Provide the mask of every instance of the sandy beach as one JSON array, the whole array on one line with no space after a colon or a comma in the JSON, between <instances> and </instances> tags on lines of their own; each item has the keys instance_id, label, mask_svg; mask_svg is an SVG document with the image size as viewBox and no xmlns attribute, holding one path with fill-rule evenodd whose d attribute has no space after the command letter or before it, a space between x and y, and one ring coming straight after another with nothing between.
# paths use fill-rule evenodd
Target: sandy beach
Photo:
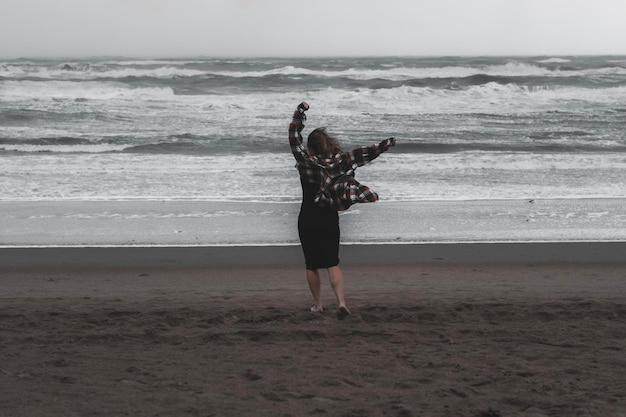
<instances>
[{"instance_id":1,"label":"sandy beach","mask_svg":"<svg viewBox=\"0 0 626 417\"><path fill-rule=\"evenodd\" d=\"M341 248L350 316L340 321L327 283L324 287L325 313L310 314L311 299L305 284L298 247L182 248L82 248L41 248L1 249L0 338L0 416L12 416L359 416L626 416L626 263L620 259L624 244L555 243L546 245L467 244L430 246L358 245Z\"/></svg>"},{"instance_id":2,"label":"sandy beach","mask_svg":"<svg viewBox=\"0 0 626 417\"><path fill-rule=\"evenodd\" d=\"M324 285L325 313L311 314L311 297L305 284L302 254L295 235L298 203L167 201L0 201L0 375L0 417L122 416L522 416L626 416L626 256L626 215L622 199L388 202L343 212L341 255L351 316L340 319L328 284Z\"/></svg>"}]
</instances>

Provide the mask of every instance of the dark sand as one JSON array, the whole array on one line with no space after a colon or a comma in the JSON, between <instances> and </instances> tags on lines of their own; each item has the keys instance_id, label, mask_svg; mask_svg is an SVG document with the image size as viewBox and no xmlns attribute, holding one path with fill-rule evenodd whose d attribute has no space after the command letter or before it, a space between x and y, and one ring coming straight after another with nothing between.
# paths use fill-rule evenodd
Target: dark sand
<instances>
[{"instance_id":1,"label":"dark sand","mask_svg":"<svg viewBox=\"0 0 626 417\"><path fill-rule=\"evenodd\" d=\"M65 248L0 250L0 416L396 416L626 416L626 262L621 258L625 244L546 244L542 245L354 246L342 249L347 299L353 314L340 321L328 284L323 287L326 309L323 315L310 313L311 299L305 284L299 248Z\"/></svg>"}]
</instances>

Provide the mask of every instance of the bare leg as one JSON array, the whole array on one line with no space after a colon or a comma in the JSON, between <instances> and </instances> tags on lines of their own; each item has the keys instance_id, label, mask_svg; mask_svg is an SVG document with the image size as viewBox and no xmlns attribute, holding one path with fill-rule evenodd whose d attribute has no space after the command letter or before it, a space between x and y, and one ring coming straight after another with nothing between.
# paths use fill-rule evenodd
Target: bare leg
<instances>
[{"instance_id":1,"label":"bare leg","mask_svg":"<svg viewBox=\"0 0 626 417\"><path fill-rule=\"evenodd\" d=\"M311 311L319 312L323 311L322 309L321 292L321 282L319 272L318 270L312 270L306 269L306 275L307 281L312 295L314 299L315 304Z\"/></svg>"},{"instance_id":2,"label":"bare leg","mask_svg":"<svg viewBox=\"0 0 626 417\"><path fill-rule=\"evenodd\" d=\"M344 295L343 281L343 277L342 272L338 265L328 269L329 277L332 288L336 296L338 305L341 313L344 314L350 314L350 313L346 306Z\"/></svg>"}]
</instances>

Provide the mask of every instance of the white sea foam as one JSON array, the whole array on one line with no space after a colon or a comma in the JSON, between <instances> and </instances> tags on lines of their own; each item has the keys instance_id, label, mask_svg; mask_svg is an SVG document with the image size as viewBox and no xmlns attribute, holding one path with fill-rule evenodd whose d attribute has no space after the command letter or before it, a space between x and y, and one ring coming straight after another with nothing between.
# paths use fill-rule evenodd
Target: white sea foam
<instances>
[{"instance_id":1,"label":"white sea foam","mask_svg":"<svg viewBox=\"0 0 626 417\"><path fill-rule=\"evenodd\" d=\"M358 80L368 80L379 79L397 81L414 79L463 78L478 75L518 77L575 77L583 75L604 74L626 74L626 69L620 66L583 70L571 70L553 69L521 62L510 62L502 65L466 66L425 67L390 66L383 69L373 69L351 68L343 70L316 70L292 66L286 66L270 70L256 71L222 71L210 72L213 74L237 78L250 77L264 77L270 75L301 76L316 76L329 78L342 77ZM558 61L547 61L544 63L553 63Z\"/></svg>"},{"instance_id":2,"label":"white sea foam","mask_svg":"<svg viewBox=\"0 0 626 417\"><path fill-rule=\"evenodd\" d=\"M0 65L0 76L11 78L26 77L32 77L53 80L83 80L87 81L102 78L108 78L119 79L129 77L149 77L156 78L191 77L205 74L205 71L186 68L181 68L174 66L171 62L156 68L145 68L141 65L136 63L122 68L109 68L97 65L94 66L81 64L67 64L55 67L45 67L25 65L20 66L16 65Z\"/></svg>"},{"instance_id":3,"label":"white sea foam","mask_svg":"<svg viewBox=\"0 0 626 417\"><path fill-rule=\"evenodd\" d=\"M504 85L493 82L454 91L430 88L406 86L388 89L347 91L330 88L326 90L309 94L311 98L320 108L336 114L354 113L353 109L357 108L362 111L375 114L386 113L405 115L436 113L446 113L450 114L483 112L494 114L504 114L524 112L541 112L560 106L564 103L575 101L579 103L617 105L626 102L626 87L622 86L603 89L596 89L576 87L529 87L514 85Z\"/></svg>"},{"instance_id":4,"label":"white sea foam","mask_svg":"<svg viewBox=\"0 0 626 417\"><path fill-rule=\"evenodd\" d=\"M547 64L552 63L568 63L572 61L569 59L554 57L555 58L550 58L536 61L536 62L541 63Z\"/></svg>"},{"instance_id":5,"label":"white sea foam","mask_svg":"<svg viewBox=\"0 0 626 417\"><path fill-rule=\"evenodd\" d=\"M373 90L362 89L350 91L332 88L308 93L308 99L313 106L311 114L327 113L338 114L354 113L355 108L362 112L381 114L413 115L417 113L469 113L482 112L496 114L515 112L531 112L544 111L566 102L576 101L590 104L620 105L626 102L626 86L599 89L572 87L527 87L510 84L506 85L491 82L483 85L473 86L459 90L452 90L405 86L387 89ZM151 101L160 101L167 104L170 112L182 111L191 116L189 106L197 106L196 111L203 114L222 111L214 114L226 121L231 116L237 117L237 110L279 119L285 113L287 104L292 99L293 93L254 93L243 96L235 94L179 96L169 87L130 87L113 83L60 81L41 82L27 81L6 81L0 85L0 93L5 102L31 100L33 107L43 100L113 100L134 102L135 111L146 114ZM84 103L84 107L89 109L89 103ZM115 106L116 102L112 101L110 106Z\"/></svg>"},{"instance_id":6,"label":"white sea foam","mask_svg":"<svg viewBox=\"0 0 626 417\"><path fill-rule=\"evenodd\" d=\"M121 84L107 83L95 81L91 82L63 81L56 80L47 82L25 81L7 81L0 84L0 91L3 101L28 100L82 99L103 100L117 99L134 100L164 100L171 99L174 94L170 87L131 87Z\"/></svg>"},{"instance_id":7,"label":"white sea foam","mask_svg":"<svg viewBox=\"0 0 626 417\"><path fill-rule=\"evenodd\" d=\"M98 143L94 144L72 145L59 145L51 143L38 145L28 144L0 144L0 150L12 152L33 153L48 153L52 152L57 153L98 153L117 152L122 151L128 148L128 145L117 144L106 144Z\"/></svg>"},{"instance_id":8,"label":"white sea foam","mask_svg":"<svg viewBox=\"0 0 626 417\"><path fill-rule=\"evenodd\" d=\"M152 69L126 68L124 69L108 70L101 73L90 74L92 78L98 78L107 77L114 78L137 77L169 78L176 77L189 77L206 74L205 72L199 70L179 68L168 66Z\"/></svg>"},{"instance_id":9,"label":"white sea foam","mask_svg":"<svg viewBox=\"0 0 626 417\"><path fill-rule=\"evenodd\" d=\"M235 78L260 78L274 75L295 76L314 76L328 78L343 77L356 80L371 80L378 79L396 81L415 79L462 78L478 75L517 77L572 77L608 74L626 74L626 68L618 64L612 67L588 69L571 69L551 68L526 62L512 61L504 64L492 65L458 66L441 66L425 67L402 64L396 65L382 65L378 68L312 69L291 65L261 70L219 70L208 67L204 69L186 68L181 67L194 61L136 61L99 62L91 65L82 63L67 63L51 67L38 66L31 63L7 64L0 64L0 76L12 78L21 77L34 77L46 79L71 79L92 80L100 78L152 77L166 79L176 77L187 77L216 75ZM571 60L559 58L552 58L535 62L539 64L565 64Z\"/></svg>"},{"instance_id":10,"label":"white sea foam","mask_svg":"<svg viewBox=\"0 0 626 417\"><path fill-rule=\"evenodd\" d=\"M216 156L88 154L34 154L22 159L0 156L0 195L2 200L112 200L135 199L141 200L174 199L221 201L299 201L300 187L292 156L286 152L282 154L249 154ZM409 201L424 200L601 197L605 198L626 197L626 160L618 154L545 154L470 152L450 154L404 154L391 151L357 172L357 178L377 191L385 201Z\"/></svg>"},{"instance_id":11,"label":"white sea foam","mask_svg":"<svg viewBox=\"0 0 626 417\"><path fill-rule=\"evenodd\" d=\"M495 76L544 76L569 75L541 67L529 64L512 62L502 65L492 65L476 67L451 66L447 67L388 67L384 69L369 69L351 68L343 70L315 70L292 66L286 66L276 69L260 71L220 71L213 74L237 78L248 77L264 77L270 75L309 75L332 78L337 77L344 77L359 80L383 79L395 81L424 78L462 78L480 74Z\"/></svg>"},{"instance_id":12,"label":"white sea foam","mask_svg":"<svg viewBox=\"0 0 626 417\"><path fill-rule=\"evenodd\" d=\"M100 62L103 65L130 66L137 66L141 67L148 66L179 66L191 64L199 64L206 63L206 61L200 60L170 60L148 59L143 60L108 60ZM72 62L70 65L74 65Z\"/></svg>"}]
</instances>

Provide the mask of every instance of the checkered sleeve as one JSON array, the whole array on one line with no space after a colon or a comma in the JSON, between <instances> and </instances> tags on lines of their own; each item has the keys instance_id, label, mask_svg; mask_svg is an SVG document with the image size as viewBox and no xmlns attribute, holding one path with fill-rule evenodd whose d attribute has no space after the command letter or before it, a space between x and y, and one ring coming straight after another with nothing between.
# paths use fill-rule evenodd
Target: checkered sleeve
<instances>
[{"instance_id":1,"label":"checkered sleeve","mask_svg":"<svg viewBox=\"0 0 626 417\"><path fill-rule=\"evenodd\" d=\"M350 158L352 163L352 169L362 166L370 162L378 157L382 153L388 150L390 147L395 146L395 138L390 138L382 141L378 144L365 147L361 147L353 150L350 154Z\"/></svg>"},{"instance_id":2,"label":"checkered sleeve","mask_svg":"<svg viewBox=\"0 0 626 417\"><path fill-rule=\"evenodd\" d=\"M382 141L378 144L357 148L351 151L336 155L333 159L332 163L325 165L326 183L330 182L335 178L340 177L345 174L376 159L380 154L388 150L390 147L395 146L395 138L390 138Z\"/></svg>"},{"instance_id":3,"label":"checkered sleeve","mask_svg":"<svg viewBox=\"0 0 626 417\"><path fill-rule=\"evenodd\" d=\"M302 162L310 158L307 149L303 144L303 139L301 133L304 127L304 121L306 120L306 116L298 110L296 110L293 115L292 121L289 126L289 141L292 152L297 161Z\"/></svg>"},{"instance_id":4,"label":"checkered sleeve","mask_svg":"<svg viewBox=\"0 0 626 417\"><path fill-rule=\"evenodd\" d=\"M378 201L378 194L366 186L359 183L355 178L355 169L373 160L382 153L388 150L390 147L395 145L395 139L391 138L381 141L378 145L374 145L358 148L346 153L337 155L334 163L325 167L323 179L323 185L315 200L319 204L331 207L339 211L345 210L355 203L365 203Z\"/></svg>"}]
</instances>

